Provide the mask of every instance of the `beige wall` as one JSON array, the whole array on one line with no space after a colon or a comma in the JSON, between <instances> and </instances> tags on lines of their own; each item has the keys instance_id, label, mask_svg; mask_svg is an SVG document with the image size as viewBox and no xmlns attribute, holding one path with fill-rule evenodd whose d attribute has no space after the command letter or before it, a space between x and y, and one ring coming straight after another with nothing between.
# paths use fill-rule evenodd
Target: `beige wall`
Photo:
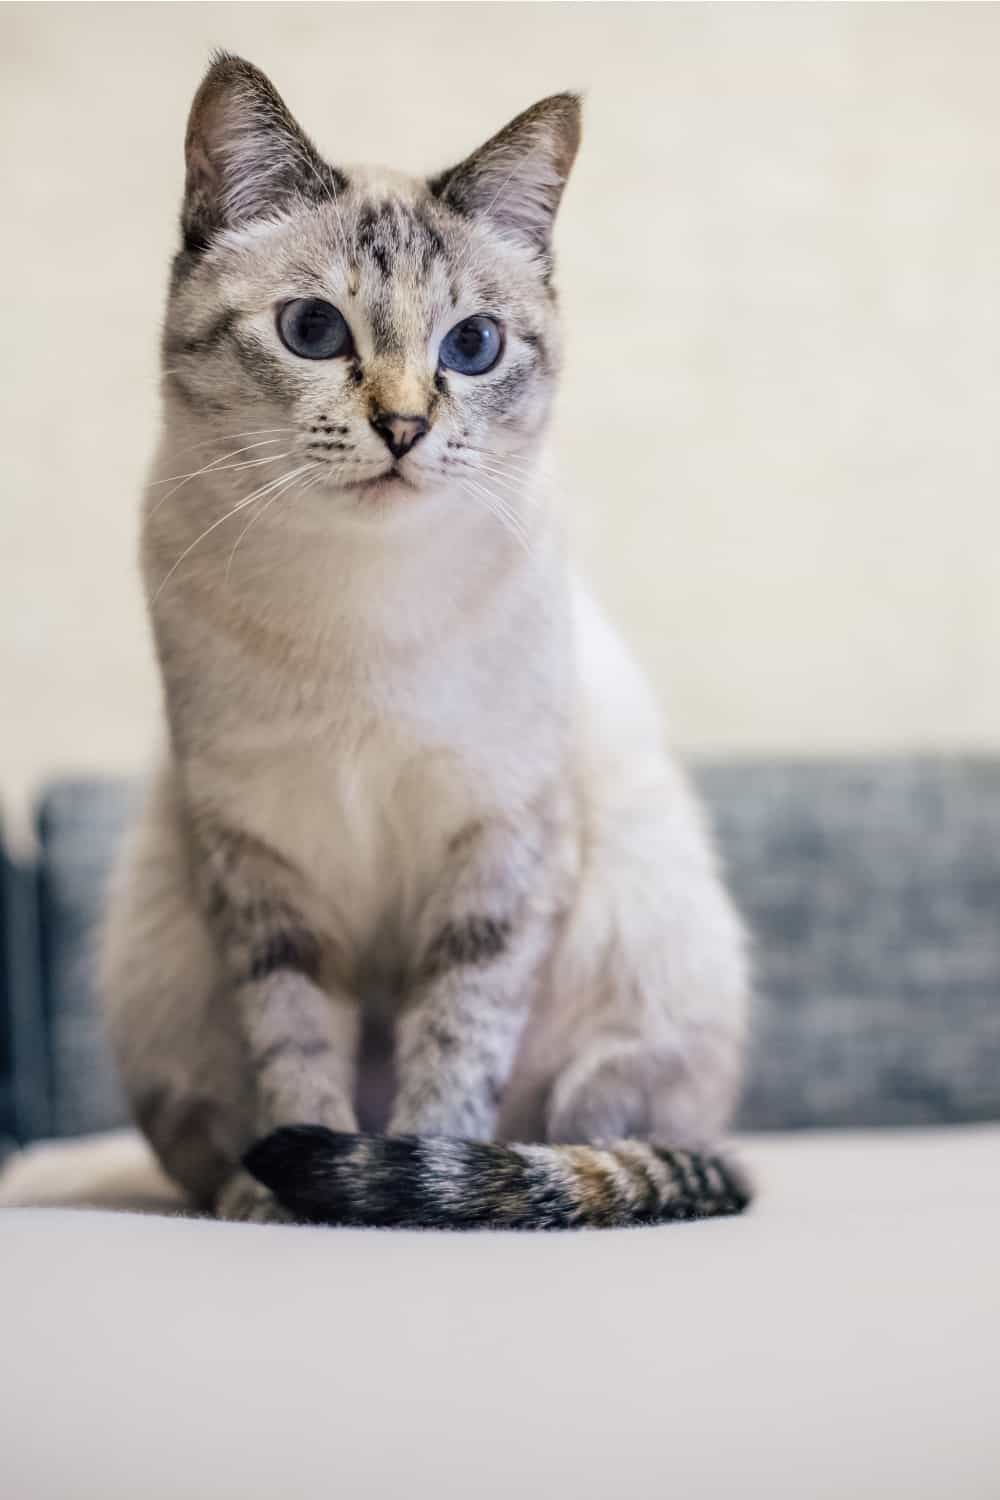
<instances>
[{"instance_id":1,"label":"beige wall","mask_svg":"<svg viewBox=\"0 0 1000 1500\"><path fill-rule=\"evenodd\" d=\"M155 343L178 197L185 109L212 44L243 51L269 71L334 159L377 158L417 170L443 164L539 95L569 85L587 89L586 144L561 222L562 281L571 334L558 437L584 563L655 678L682 746L719 753L1000 746L1000 503L1000 10L995 6L230 5L17 5L0 9L2 551L0 555L0 789L9 804L51 770L138 766L155 738L157 692L133 564L136 498L156 422Z\"/></svg>"}]
</instances>

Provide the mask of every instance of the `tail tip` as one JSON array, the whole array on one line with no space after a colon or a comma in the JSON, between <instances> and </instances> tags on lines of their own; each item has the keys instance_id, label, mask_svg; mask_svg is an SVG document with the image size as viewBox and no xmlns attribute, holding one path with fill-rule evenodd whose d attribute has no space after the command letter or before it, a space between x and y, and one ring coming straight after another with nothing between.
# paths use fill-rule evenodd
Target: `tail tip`
<instances>
[{"instance_id":1,"label":"tail tip","mask_svg":"<svg viewBox=\"0 0 1000 1500\"><path fill-rule=\"evenodd\" d=\"M250 1174L279 1197L301 1178L302 1171L315 1157L315 1153L321 1149L328 1151L336 1145L337 1135L323 1126L299 1124L279 1127L250 1146L243 1157L242 1164Z\"/></svg>"}]
</instances>

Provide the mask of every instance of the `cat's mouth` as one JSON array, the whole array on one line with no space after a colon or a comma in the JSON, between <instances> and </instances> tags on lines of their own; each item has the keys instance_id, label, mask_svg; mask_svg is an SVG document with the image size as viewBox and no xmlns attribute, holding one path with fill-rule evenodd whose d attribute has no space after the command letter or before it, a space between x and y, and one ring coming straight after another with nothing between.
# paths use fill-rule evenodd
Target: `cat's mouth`
<instances>
[{"instance_id":1,"label":"cat's mouth","mask_svg":"<svg viewBox=\"0 0 1000 1500\"><path fill-rule=\"evenodd\" d=\"M392 466L374 477L356 482L350 488L368 498L380 497L400 488L415 489L414 485L394 463Z\"/></svg>"}]
</instances>

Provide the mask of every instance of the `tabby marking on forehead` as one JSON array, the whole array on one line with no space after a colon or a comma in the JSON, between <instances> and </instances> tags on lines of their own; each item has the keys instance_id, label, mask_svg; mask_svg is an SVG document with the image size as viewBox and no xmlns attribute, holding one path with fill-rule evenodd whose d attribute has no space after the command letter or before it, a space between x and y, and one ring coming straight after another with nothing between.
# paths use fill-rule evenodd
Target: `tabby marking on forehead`
<instances>
[{"instance_id":1,"label":"tabby marking on forehead","mask_svg":"<svg viewBox=\"0 0 1000 1500\"><path fill-rule=\"evenodd\" d=\"M301 129L271 84L247 62L223 56L211 67L192 108L188 134L183 246L175 260L164 336L165 390L187 417L199 416L210 432L288 424L290 455L308 457L318 492L362 490L386 476L411 490L451 489L467 501L476 484L498 512L517 507L500 493L511 486L510 462L529 453L546 428L559 366L559 330L550 283L552 223L578 141L578 103L567 94L537 104L458 165L427 180L380 168L331 165ZM347 329L333 357L304 358L280 336L281 308L311 298ZM469 318L489 321L496 356L479 368L447 367L441 358L444 338ZM417 436L405 451L387 450L386 436L398 414ZM311 431L321 411L342 429L335 443L320 448Z\"/></svg>"}]
</instances>

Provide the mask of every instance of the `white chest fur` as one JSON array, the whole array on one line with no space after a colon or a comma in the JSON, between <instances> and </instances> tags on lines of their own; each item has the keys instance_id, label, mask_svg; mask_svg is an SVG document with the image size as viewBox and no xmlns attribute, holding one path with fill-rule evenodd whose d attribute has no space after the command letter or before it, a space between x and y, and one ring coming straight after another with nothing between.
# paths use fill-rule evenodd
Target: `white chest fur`
<instances>
[{"instance_id":1,"label":"white chest fur","mask_svg":"<svg viewBox=\"0 0 1000 1500\"><path fill-rule=\"evenodd\" d=\"M418 560L411 583L407 569L345 568L340 557L323 570L323 557L290 588L288 577L274 579L280 614L271 605L249 614L245 600L236 611L215 593L201 597L202 609L177 609L169 625L171 660L164 661L168 685L174 665L196 746L186 754L188 781L227 820L274 848L306 875L326 929L345 952L360 961L373 946L388 954L407 930L445 867L449 841L464 825L526 806L557 770L573 683L561 566L552 553L497 551L495 544L480 564L475 552ZM206 629L214 633L212 652L202 650Z\"/></svg>"}]
</instances>

